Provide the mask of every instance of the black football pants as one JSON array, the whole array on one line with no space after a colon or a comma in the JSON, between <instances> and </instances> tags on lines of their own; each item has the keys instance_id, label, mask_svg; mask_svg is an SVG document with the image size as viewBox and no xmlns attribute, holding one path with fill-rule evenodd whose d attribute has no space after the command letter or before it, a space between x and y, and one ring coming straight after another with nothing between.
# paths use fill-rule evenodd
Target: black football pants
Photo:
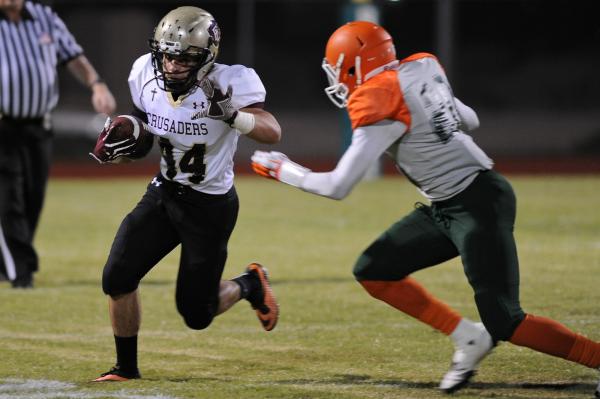
<instances>
[{"instance_id":1,"label":"black football pants","mask_svg":"<svg viewBox=\"0 0 600 399\"><path fill-rule=\"evenodd\" d=\"M52 148L52 135L50 130L44 128L41 121L14 121L0 118L0 271L12 280L27 276L38 270L38 257L33 245L34 237L43 205L50 165Z\"/></svg>"},{"instance_id":2,"label":"black football pants","mask_svg":"<svg viewBox=\"0 0 600 399\"><path fill-rule=\"evenodd\" d=\"M177 279L176 296L177 309L191 329L202 329L208 326L216 314L219 303L218 297L220 282L227 256L227 243L237 221L239 202L234 186L228 193L221 195L211 195L198 192L188 187L167 181L159 175L148 187L146 193L134 209L122 221L115 238L104 270L102 283L104 292L112 297L132 292L137 289L140 281L160 260L174 249L177 245L181 244L181 256Z\"/></svg>"},{"instance_id":3,"label":"black football pants","mask_svg":"<svg viewBox=\"0 0 600 399\"><path fill-rule=\"evenodd\" d=\"M429 206L419 204L415 210L393 225L365 250L356 263L354 271L357 280L377 280L390 281L399 280L419 270L439 264L457 256L461 257L465 274L474 291L476 304L482 321L495 340L506 340L511 337L515 329L525 316L519 301L519 266L513 231L516 214L516 200L512 188L506 179L494 171L487 171L481 173L468 188L456 196L444 201L436 202Z\"/></svg>"}]
</instances>

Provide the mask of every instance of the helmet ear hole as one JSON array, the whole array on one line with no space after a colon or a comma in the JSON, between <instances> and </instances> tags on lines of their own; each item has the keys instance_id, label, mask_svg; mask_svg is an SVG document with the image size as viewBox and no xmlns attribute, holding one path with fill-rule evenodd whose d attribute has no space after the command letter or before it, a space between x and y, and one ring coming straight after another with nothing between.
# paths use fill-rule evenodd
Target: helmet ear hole
<instances>
[{"instance_id":1,"label":"helmet ear hole","mask_svg":"<svg viewBox=\"0 0 600 399\"><path fill-rule=\"evenodd\" d=\"M356 71L356 70L355 66L351 66L348 70L348 75L350 76L354 76Z\"/></svg>"}]
</instances>

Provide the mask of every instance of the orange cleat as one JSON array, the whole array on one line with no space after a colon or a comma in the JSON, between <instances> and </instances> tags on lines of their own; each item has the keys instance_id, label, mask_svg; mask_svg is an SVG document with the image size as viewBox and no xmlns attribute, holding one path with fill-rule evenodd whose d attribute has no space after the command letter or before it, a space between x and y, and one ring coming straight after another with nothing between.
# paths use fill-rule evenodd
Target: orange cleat
<instances>
[{"instance_id":1,"label":"orange cleat","mask_svg":"<svg viewBox=\"0 0 600 399\"><path fill-rule=\"evenodd\" d=\"M120 382L127 381L133 379L140 379L141 377L139 371L131 372L126 372L120 369L118 365L112 368L112 369L105 373L101 374L102 375L91 382Z\"/></svg>"},{"instance_id":2,"label":"orange cleat","mask_svg":"<svg viewBox=\"0 0 600 399\"><path fill-rule=\"evenodd\" d=\"M266 331L270 331L274 329L277 323L279 315L279 308L269 282L267 271L264 267L256 263L252 263L247 268L245 272L256 277L260 283L260 290L257 290L249 295L247 299L256 311L257 316L263 327Z\"/></svg>"}]
</instances>

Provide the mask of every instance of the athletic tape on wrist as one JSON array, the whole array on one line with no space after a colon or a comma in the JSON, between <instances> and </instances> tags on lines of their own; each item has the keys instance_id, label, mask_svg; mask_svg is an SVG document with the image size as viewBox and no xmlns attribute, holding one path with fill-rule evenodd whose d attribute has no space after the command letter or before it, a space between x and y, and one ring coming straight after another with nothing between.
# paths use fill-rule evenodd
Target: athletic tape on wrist
<instances>
[{"instance_id":1,"label":"athletic tape on wrist","mask_svg":"<svg viewBox=\"0 0 600 399\"><path fill-rule=\"evenodd\" d=\"M255 118L254 114L246 112L239 111L236 117L231 126L239 131L243 134L248 134L254 129L255 125Z\"/></svg>"},{"instance_id":2,"label":"athletic tape on wrist","mask_svg":"<svg viewBox=\"0 0 600 399\"><path fill-rule=\"evenodd\" d=\"M291 185L295 187L301 187L302 182L306 176L311 170L300 165L288 159L283 160L279 169L277 179L282 182Z\"/></svg>"}]
</instances>

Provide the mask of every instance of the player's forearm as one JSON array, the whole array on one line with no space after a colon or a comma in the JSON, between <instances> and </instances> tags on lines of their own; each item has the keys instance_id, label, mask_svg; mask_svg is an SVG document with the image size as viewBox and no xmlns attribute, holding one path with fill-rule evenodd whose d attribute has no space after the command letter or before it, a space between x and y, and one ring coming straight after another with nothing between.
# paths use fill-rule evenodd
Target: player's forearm
<instances>
[{"instance_id":1,"label":"player's forearm","mask_svg":"<svg viewBox=\"0 0 600 399\"><path fill-rule=\"evenodd\" d=\"M246 135L250 138L258 142L268 144L274 144L279 142L281 137L281 127L273 115L266 111L258 109L249 108L239 111L244 112L252 113L255 120L253 129Z\"/></svg>"},{"instance_id":2,"label":"player's forearm","mask_svg":"<svg viewBox=\"0 0 600 399\"><path fill-rule=\"evenodd\" d=\"M333 199L340 200L349 195L353 188L363 177L366 173L369 167L378 159L381 153L378 148L362 145L355 140L352 145L346 151L339 161L336 167L332 172L320 173L309 172L302 180L300 187L302 190Z\"/></svg>"},{"instance_id":3,"label":"player's forearm","mask_svg":"<svg viewBox=\"0 0 600 399\"><path fill-rule=\"evenodd\" d=\"M377 161L387 148L405 132L406 126L400 122L396 121L385 120L375 125L360 127L354 130L351 144L342 157L333 171L326 173L308 173L301 182L300 188L306 191L338 200L345 198L353 188L364 176L373 163Z\"/></svg>"},{"instance_id":4,"label":"player's forearm","mask_svg":"<svg viewBox=\"0 0 600 399\"><path fill-rule=\"evenodd\" d=\"M347 175L343 175L335 170L334 171L325 173L308 173L303 180L300 187L302 190L326 197L331 199L340 200L344 198L350 193L352 189L361 178L358 174L353 176Z\"/></svg>"}]
</instances>

